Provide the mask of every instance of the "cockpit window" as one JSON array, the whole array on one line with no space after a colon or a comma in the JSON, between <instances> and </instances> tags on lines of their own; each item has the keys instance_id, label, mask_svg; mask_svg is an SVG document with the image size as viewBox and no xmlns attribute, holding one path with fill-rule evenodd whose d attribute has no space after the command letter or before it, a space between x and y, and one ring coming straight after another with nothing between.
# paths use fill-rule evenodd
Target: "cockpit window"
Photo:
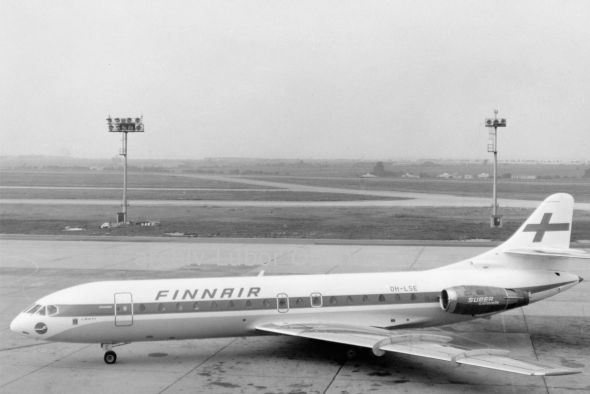
<instances>
[{"instance_id":1,"label":"cockpit window","mask_svg":"<svg viewBox=\"0 0 590 394\"><path fill-rule=\"evenodd\" d=\"M46 312L46 308L47 307L43 306L35 313L38 315L45 316Z\"/></svg>"},{"instance_id":2,"label":"cockpit window","mask_svg":"<svg viewBox=\"0 0 590 394\"><path fill-rule=\"evenodd\" d=\"M50 316L56 315L58 312L58 308L54 305L51 305L47 306L47 315Z\"/></svg>"},{"instance_id":3,"label":"cockpit window","mask_svg":"<svg viewBox=\"0 0 590 394\"><path fill-rule=\"evenodd\" d=\"M39 310L40 307L41 309L41 305L38 305L36 304L32 306L26 313L33 314Z\"/></svg>"}]
</instances>

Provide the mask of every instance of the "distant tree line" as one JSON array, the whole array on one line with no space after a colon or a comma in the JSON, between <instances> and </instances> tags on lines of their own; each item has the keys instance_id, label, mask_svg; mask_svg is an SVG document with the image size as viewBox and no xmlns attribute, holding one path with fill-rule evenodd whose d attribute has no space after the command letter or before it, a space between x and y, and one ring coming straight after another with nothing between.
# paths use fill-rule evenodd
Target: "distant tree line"
<instances>
[{"instance_id":1,"label":"distant tree line","mask_svg":"<svg viewBox=\"0 0 590 394\"><path fill-rule=\"evenodd\" d=\"M384 165L382 161L378 161L380 162L377 162L373 169L373 170L372 174L377 176L384 177L401 177L403 174L403 172L397 171L386 171L384 167Z\"/></svg>"},{"instance_id":2,"label":"distant tree line","mask_svg":"<svg viewBox=\"0 0 590 394\"><path fill-rule=\"evenodd\" d=\"M229 170L229 174L234 174L253 175L279 175L279 172L271 172L251 170L244 170L240 171L239 169Z\"/></svg>"}]
</instances>

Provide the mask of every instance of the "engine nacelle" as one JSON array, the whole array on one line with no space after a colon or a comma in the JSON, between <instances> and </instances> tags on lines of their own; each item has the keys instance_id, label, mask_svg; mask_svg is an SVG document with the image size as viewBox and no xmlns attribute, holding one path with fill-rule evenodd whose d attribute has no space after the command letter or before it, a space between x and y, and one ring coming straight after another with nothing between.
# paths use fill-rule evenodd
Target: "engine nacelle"
<instances>
[{"instance_id":1,"label":"engine nacelle","mask_svg":"<svg viewBox=\"0 0 590 394\"><path fill-rule=\"evenodd\" d=\"M529 301L529 293L525 291L493 287L475 286L459 286L445 289L441 292L440 303L442 309L450 313L466 315L479 315L502 311L528 305Z\"/></svg>"}]
</instances>

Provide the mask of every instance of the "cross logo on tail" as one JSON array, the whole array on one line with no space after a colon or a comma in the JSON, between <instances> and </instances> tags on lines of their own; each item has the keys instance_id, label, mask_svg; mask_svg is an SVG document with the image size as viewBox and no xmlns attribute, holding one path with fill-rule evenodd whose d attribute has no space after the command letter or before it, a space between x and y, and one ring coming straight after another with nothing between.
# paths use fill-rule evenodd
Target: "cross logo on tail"
<instances>
[{"instance_id":1,"label":"cross logo on tail","mask_svg":"<svg viewBox=\"0 0 590 394\"><path fill-rule=\"evenodd\" d=\"M551 231L568 231L570 227L570 223L554 223L550 224L549 222L552 216L552 213L545 213L542 219L540 224L529 224L524 228L523 232L536 232L533 242L541 242L546 232Z\"/></svg>"}]
</instances>

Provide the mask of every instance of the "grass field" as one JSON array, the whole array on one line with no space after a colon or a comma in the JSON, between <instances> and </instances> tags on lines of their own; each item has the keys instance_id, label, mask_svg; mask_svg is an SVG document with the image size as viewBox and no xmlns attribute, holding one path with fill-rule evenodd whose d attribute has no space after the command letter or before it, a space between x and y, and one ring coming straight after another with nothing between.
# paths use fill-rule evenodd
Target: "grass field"
<instances>
[{"instance_id":1,"label":"grass field","mask_svg":"<svg viewBox=\"0 0 590 394\"><path fill-rule=\"evenodd\" d=\"M7 234L26 234L164 236L168 233L181 233L202 237L313 238L336 239L433 240L507 239L532 211L525 209L500 209L505 216L503 229L489 228L489 208L387 208L367 207L327 208L291 207L287 208L157 207L130 207L129 219L135 221L161 221L157 227L126 226L119 228L99 229L103 222L114 222L117 208L105 206L65 206L0 204L0 232ZM172 174L144 174L132 173L129 178L129 187L160 188L215 189L221 190L129 190L131 205L133 199L194 200L338 201L383 199L384 198L333 193L297 192L278 189L265 192L266 187L228 181L219 181ZM240 177L240 178L359 190L385 190L432 193L485 197L491 197L491 181L380 178L362 179L352 177L310 176L303 177L278 176ZM122 187L122 175L109 173L46 172L42 171L22 172L4 171L0 177L1 186ZM499 198L515 198L541 201L554 192L569 192L580 202L590 202L590 183L568 178L549 181L531 181L499 180ZM121 190L20 189L1 189L2 198L29 198L121 199ZM590 240L590 213L577 211L574 216L572 240ZM66 226L83 228L83 231L64 232ZM253 190L232 190L228 189L257 189Z\"/></svg>"},{"instance_id":2,"label":"grass field","mask_svg":"<svg viewBox=\"0 0 590 394\"><path fill-rule=\"evenodd\" d=\"M39 171L3 171L0 175L0 186L30 186L95 187L114 187L123 189L123 173L93 172L61 172ZM197 178L172 174L155 174L129 173L128 178L128 187L171 188L200 188L223 189L264 189L259 186Z\"/></svg>"},{"instance_id":3,"label":"grass field","mask_svg":"<svg viewBox=\"0 0 590 394\"><path fill-rule=\"evenodd\" d=\"M362 196L340 193L301 192L277 189L273 191L255 190L225 190L128 190L127 196L131 200L191 200L240 201L343 201L370 200L405 200L403 198L372 196ZM73 189L22 189L0 189L0 196L4 199L97 199L118 200L122 198L122 190L85 189L81 190Z\"/></svg>"},{"instance_id":4,"label":"grass field","mask_svg":"<svg viewBox=\"0 0 590 394\"><path fill-rule=\"evenodd\" d=\"M380 190L408 192L447 194L452 195L489 198L492 194L492 179L484 180L422 179L390 178L349 178L327 177L253 177L249 176L248 179L253 179L316 186L361 190ZM590 182L578 180L554 180L548 181L499 179L497 185L499 198L533 200L541 201L551 194L562 192L572 194L577 202L590 202Z\"/></svg>"},{"instance_id":5,"label":"grass field","mask_svg":"<svg viewBox=\"0 0 590 394\"><path fill-rule=\"evenodd\" d=\"M154 227L128 226L112 229L100 229L101 224L115 219L115 208L96 206L30 206L2 204L0 208L1 232L7 234L29 234L154 236L163 236L167 233L178 232L202 237L293 238L414 240L460 240L479 239L506 240L533 211L528 209L508 209L501 211L505 215L504 228L490 229L489 224L489 209L477 208L373 208L369 207L337 208L256 208L252 207L234 208L210 207L131 207L128 218L135 221L159 220L161 225ZM590 240L590 212L575 211L574 218L572 240ZM71 232L63 231L66 226L83 228L86 230Z\"/></svg>"}]
</instances>

